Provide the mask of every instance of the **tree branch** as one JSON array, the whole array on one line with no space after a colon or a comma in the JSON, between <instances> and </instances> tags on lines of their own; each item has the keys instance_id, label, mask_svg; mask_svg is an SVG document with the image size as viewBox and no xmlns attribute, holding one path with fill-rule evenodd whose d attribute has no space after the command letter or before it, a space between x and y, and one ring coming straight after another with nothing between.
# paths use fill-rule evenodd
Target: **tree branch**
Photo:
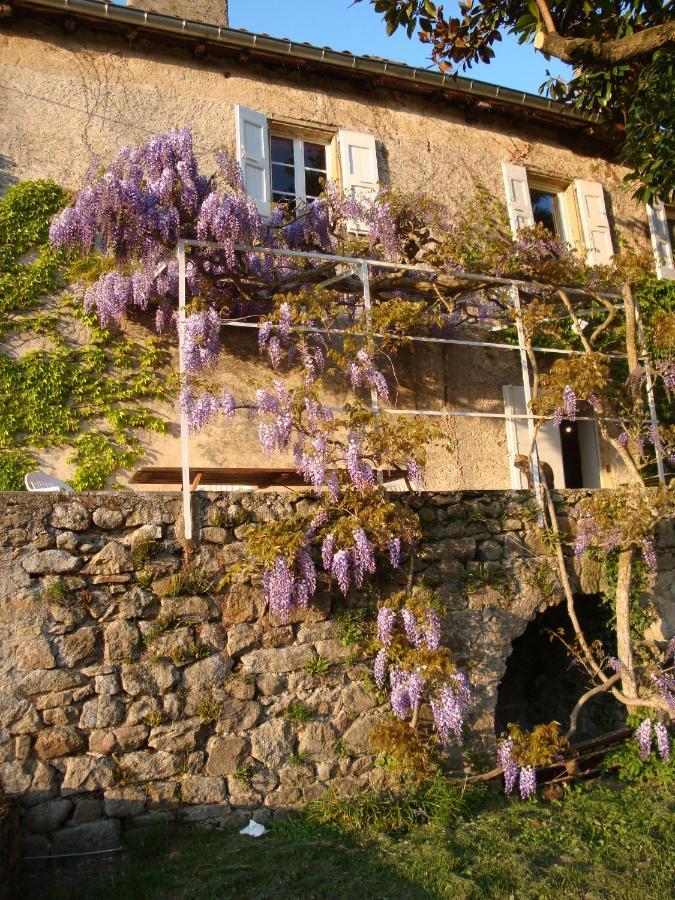
<instances>
[{"instance_id":1,"label":"tree branch","mask_svg":"<svg viewBox=\"0 0 675 900\"><path fill-rule=\"evenodd\" d=\"M568 741L576 733L578 717L583 707L592 697L611 690L621 676L620 673L616 673L606 681L595 686L584 693L579 699L575 705L570 716L570 726L565 736Z\"/></svg>"},{"instance_id":2,"label":"tree branch","mask_svg":"<svg viewBox=\"0 0 675 900\"><path fill-rule=\"evenodd\" d=\"M536 35L534 41L535 48L546 54L572 64L583 61L607 65L616 65L633 60L637 57L650 53L661 47L675 43L675 22L666 22L634 33L618 39L606 41L589 38L566 37L554 32L539 31ZM541 12L542 3L537 0L537 4Z\"/></svg>"}]
</instances>

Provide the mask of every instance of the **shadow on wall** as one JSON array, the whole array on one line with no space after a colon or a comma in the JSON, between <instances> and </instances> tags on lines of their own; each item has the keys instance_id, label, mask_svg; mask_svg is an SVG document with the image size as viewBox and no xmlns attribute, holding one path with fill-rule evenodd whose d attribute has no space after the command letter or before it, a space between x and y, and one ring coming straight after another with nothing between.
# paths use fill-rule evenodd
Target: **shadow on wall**
<instances>
[{"instance_id":1,"label":"shadow on wall","mask_svg":"<svg viewBox=\"0 0 675 900\"><path fill-rule=\"evenodd\" d=\"M0 195L3 195L9 187L18 182L18 179L11 173L15 166L14 162L4 154L0 153Z\"/></svg>"},{"instance_id":2,"label":"shadow on wall","mask_svg":"<svg viewBox=\"0 0 675 900\"><path fill-rule=\"evenodd\" d=\"M572 632L564 603L559 604L537 615L528 625L524 633L512 642L512 652L507 661L506 671L499 686L495 718L495 730L498 737L512 722L529 729L539 724L557 720L565 731L569 724L569 717L578 698L589 686L588 679L581 668L570 656L557 634L570 643ZM576 741L588 739L620 727L624 724L625 714L623 707L611 696L601 695L587 703L580 715ZM577 597L577 614L588 641L601 640L610 653L614 652L613 635L609 625L609 608L597 594Z\"/></svg>"}]
</instances>

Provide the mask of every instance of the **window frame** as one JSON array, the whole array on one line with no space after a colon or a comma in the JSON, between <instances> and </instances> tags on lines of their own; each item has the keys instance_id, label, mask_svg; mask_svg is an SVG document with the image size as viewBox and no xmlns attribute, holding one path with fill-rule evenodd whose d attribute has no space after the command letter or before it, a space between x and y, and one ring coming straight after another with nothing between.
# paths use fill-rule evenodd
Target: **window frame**
<instances>
[{"instance_id":1,"label":"window frame","mask_svg":"<svg viewBox=\"0 0 675 900\"><path fill-rule=\"evenodd\" d=\"M332 162L331 154L332 150L331 143L325 136L309 137L299 133L291 134L287 128L276 128L271 121L269 129L270 155L270 174L271 198L273 203L283 202L275 199L275 195L281 195L290 202L295 201L298 210L312 202L316 198L312 197L308 200L306 192L306 172L315 172L323 174L326 180L329 180ZM295 194L282 191L275 191L273 185L273 174L275 166L290 165L274 162L272 156L272 138L281 138L293 141L293 161ZM325 152L325 170L305 166L304 147L305 143L310 143L322 146Z\"/></svg>"},{"instance_id":2,"label":"window frame","mask_svg":"<svg viewBox=\"0 0 675 900\"><path fill-rule=\"evenodd\" d=\"M532 195L533 190L553 196L555 205L553 212L555 218L559 220L561 234L553 234L557 239L575 247L576 241L574 230L571 226L571 213L569 207L570 202L569 191L572 186L572 182L566 182L544 176L527 168L527 185L534 219L534 205Z\"/></svg>"}]
</instances>

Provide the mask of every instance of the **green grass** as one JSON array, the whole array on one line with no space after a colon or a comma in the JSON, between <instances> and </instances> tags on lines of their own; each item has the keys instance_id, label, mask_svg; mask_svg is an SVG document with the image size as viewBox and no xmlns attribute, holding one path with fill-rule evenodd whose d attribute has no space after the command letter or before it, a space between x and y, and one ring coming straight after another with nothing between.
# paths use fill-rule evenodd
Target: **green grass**
<instances>
[{"instance_id":1,"label":"green grass","mask_svg":"<svg viewBox=\"0 0 675 900\"><path fill-rule=\"evenodd\" d=\"M271 833L257 840L226 832L170 827L132 831L128 838L128 859L114 876L87 880L50 896L64 900L159 898L322 898L365 898L413 900L420 898L556 898L663 900L673 895L672 863L675 856L673 801L662 785L623 785L607 781L574 787L560 800L506 800L492 788L463 793L438 781L401 800L390 795L362 794L350 801L318 801L286 822L273 824Z\"/></svg>"}]
</instances>

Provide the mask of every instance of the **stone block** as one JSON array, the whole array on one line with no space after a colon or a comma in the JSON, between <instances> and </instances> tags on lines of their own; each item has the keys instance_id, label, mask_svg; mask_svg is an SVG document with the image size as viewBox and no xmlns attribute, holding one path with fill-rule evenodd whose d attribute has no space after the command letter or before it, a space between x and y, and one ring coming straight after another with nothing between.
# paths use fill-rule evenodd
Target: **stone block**
<instances>
[{"instance_id":1,"label":"stone block","mask_svg":"<svg viewBox=\"0 0 675 900\"><path fill-rule=\"evenodd\" d=\"M324 640L316 642L316 650L319 656L323 657L331 662L338 662L348 657L351 652L350 648L345 646L340 640Z\"/></svg>"},{"instance_id":2,"label":"stone block","mask_svg":"<svg viewBox=\"0 0 675 900\"><path fill-rule=\"evenodd\" d=\"M92 516L94 523L100 528L107 530L115 530L121 528L124 522L124 515L120 510L108 508L103 506L95 509Z\"/></svg>"},{"instance_id":3,"label":"stone block","mask_svg":"<svg viewBox=\"0 0 675 900\"><path fill-rule=\"evenodd\" d=\"M190 824L201 823L216 825L220 827L231 824L232 820L232 812L228 803L219 803L190 807L181 810L180 816L180 820Z\"/></svg>"},{"instance_id":4,"label":"stone block","mask_svg":"<svg viewBox=\"0 0 675 900\"><path fill-rule=\"evenodd\" d=\"M200 804L212 804L227 800L227 784L225 778L217 776L188 775L181 781L181 795L184 803L193 805Z\"/></svg>"},{"instance_id":5,"label":"stone block","mask_svg":"<svg viewBox=\"0 0 675 900\"><path fill-rule=\"evenodd\" d=\"M249 736L251 741L251 755L270 769L277 769L293 752L295 741L294 731L291 724L281 719L269 720L251 732Z\"/></svg>"},{"instance_id":6,"label":"stone block","mask_svg":"<svg viewBox=\"0 0 675 900\"><path fill-rule=\"evenodd\" d=\"M220 715L214 728L217 734L226 734L246 731L256 725L262 715L262 707L256 701L240 701L233 698L226 698L222 704Z\"/></svg>"},{"instance_id":7,"label":"stone block","mask_svg":"<svg viewBox=\"0 0 675 900\"><path fill-rule=\"evenodd\" d=\"M49 833L57 830L64 824L73 809L74 805L71 800L63 798L56 798L31 807L27 810L23 818L23 825L30 832L41 834Z\"/></svg>"},{"instance_id":8,"label":"stone block","mask_svg":"<svg viewBox=\"0 0 675 900\"><path fill-rule=\"evenodd\" d=\"M152 663L123 666L121 671L122 685L125 692L134 697L144 694L150 694L165 693L170 690L176 682L177 673L175 667L166 660L160 660Z\"/></svg>"},{"instance_id":9,"label":"stone block","mask_svg":"<svg viewBox=\"0 0 675 900\"><path fill-rule=\"evenodd\" d=\"M109 673L105 674L99 675L94 678L95 692L100 695L112 696L119 693L120 687L119 676L115 673Z\"/></svg>"},{"instance_id":10,"label":"stone block","mask_svg":"<svg viewBox=\"0 0 675 900\"><path fill-rule=\"evenodd\" d=\"M118 749L118 746L114 732L106 729L97 729L90 732L89 737L89 750L93 753L106 756L110 755Z\"/></svg>"},{"instance_id":11,"label":"stone block","mask_svg":"<svg viewBox=\"0 0 675 900\"><path fill-rule=\"evenodd\" d=\"M31 554L22 560L22 565L26 572L32 575L45 575L52 574L56 575L73 573L79 570L83 562L81 558L73 555L64 550L51 549Z\"/></svg>"},{"instance_id":12,"label":"stone block","mask_svg":"<svg viewBox=\"0 0 675 900\"><path fill-rule=\"evenodd\" d=\"M227 651L230 656L233 656L251 649L256 646L261 637L262 631L261 626L245 623L231 626L227 631Z\"/></svg>"},{"instance_id":13,"label":"stone block","mask_svg":"<svg viewBox=\"0 0 675 900\"><path fill-rule=\"evenodd\" d=\"M55 639L54 646L58 655L59 664L68 668L74 668L79 664L95 656L97 652L98 627L81 627L71 633Z\"/></svg>"},{"instance_id":14,"label":"stone block","mask_svg":"<svg viewBox=\"0 0 675 900\"><path fill-rule=\"evenodd\" d=\"M90 517L89 513L83 504L75 500L66 502L58 503L54 506L50 520L52 527L77 532L86 530L89 526L90 522Z\"/></svg>"},{"instance_id":15,"label":"stone block","mask_svg":"<svg viewBox=\"0 0 675 900\"><path fill-rule=\"evenodd\" d=\"M112 851L120 849L120 826L118 821L110 819L104 819L99 821L64 828L56 832L53 837L53 848L55 853L70 853L86 851Z\"/></svg>"},{"instance_id":16,"label":"stone block","mask_svg":"<svg viewBox=\"0 0 675 900\"><path fill-rule=\"evenodd\" d=\"M302 669L313 658L314 653L310 646L305 645L274 649L254 651L241 657L242 671L255 674L270 673L275 674L286 673Z\"/></svg>"},{"instance_id":17,"label":"stone block","mask_svg":"<svg viewBox=\"0 0 675 900\"><path fill-rule=\"evenodd\" d=\"M286 689L289 680L284 675L271 675L263 674L256 677L256 687L262 696L274 696L283 693Z\"/></svg>"},{"instance_id":18,"label":"stone block","mask_svg":"<svg viewBox=\"0 0 675 900\"><path fill-rule=\"evenodd\" d=\"M87 682L86 677L77 671L70 671L62 669L51 669L47 670L35 670L28 673L20 682L19 689L24 695L29 696L58 692L83 685Z\"/></svg>"},{"instance_id":19,"label":"stone block","mask_svg":"<svg viewBox=\"0 0 675 900\"><path fill-rule=\"evenodd\" d=\"M64 531L56 535L56 547L73 553L76 551L79 545L79 540L77 534L72 531Z\"/></svg>"},{"instance_id":20,"label":"stone block","mask_svg":"<svg viewBox=\"0 0 675 900\"><path fill-rule=\"evenodd\" d=\"M107 729L119 725L124 721L126 710L124 704L118 699L102 695L86 702L83 706L78 726L83 729Z\"/></svg>"},{"instance_id":21,"label":"stone block","mask_svg":"<svg viewBox=\"0 0 675 900\"><path fill-rule=\"evenodd\" d=\"M226 677L233 664L233 660L219 652L211 656L185 667L182 671L183 686L188 691L204 691L209 690L213 687L222 687Z\"/></svg>"},{"instance_id":22,"label":"stone block","mask_svg":"<svg viewBox=\"0 0 675 900\"><path fill-rule=\"evenodd\" d=\"M149 747L160 750L175 752L190 750L194 749L197 745L199 737L205 726L201 719L195 717L166 725L152 728L147 742Z\"/></svg>"},{"instance_id":23,"label":"stone block","mask_svg":"<svg viewBox=\"0 0 675 900\"><path fill-rule=\"evenodd\" d=\"M306 754L313 758L324 758L332 756L335 752L336 734L333 728L329 723L323 722L309 722L301 731L299 737L298 749L300 754Z\"/></svg>"},{"instance_id":24,"label":"stone block","mask_svg":"<svg viewBox=\"0 0 675 900\"><path fill-rule=\"evenodd\" d=\"M122 764L130 769L140 782L166 780L176 775L178 771L178 758L171 753L163 751L146 751L129 752L122 757Z\"/></svg>"},{"instance_id":25,"label":"stone block","mask_svg":"<svg viewBox=\"0 0 675 900\"><path fill-rule=\"evenodd\" d=\"M18 671L31 671L37 669L50 669L56 667L56 662L49 641L43 636L38 636L22 640L16 650L16 663Z\"/></svg>"},{"instance_id":26,"label":"stone block","mask_svg":"<svg viewBox=\"0 0 675 900\"><path fill-rule=\"evenodd\" d=\"M138 626L125 620L110 622L104 626L105 658L108 660L125 661L137 659L141 645L141 638Z\"/></svg>"},{"instance_id":27,"label":"stone block","mask_svg":"<svg viewBox=\"0 0 675 900\"><path fill-rule=\"evenodd\" d=\"M77 825L94 821L101 818L103 810L102 801L96 797L87 797L76 800L75 809L72 818L72 822Z\"/></svg>"},{"instance_id":28,"label":"stone block","mask_svg":"<svg viewBox=\"0 0 675 900\"><path fill-rule=\"evenodd\" d=\"M104 546L99 553L92 557L84 570L82 574L111 576L132 572L134 567L130 551L117 541L112 541Z\"/></svg>"},{"instance_id":29,"label":"stone block","mask_svg":"<svg viewBox=\"0 0 675 900\"><path fill-rule=\"evenodd\" d=\"M248 752L247 742L241 737L231 735L223 737L214 737L209 740L207 746L208 759L206 769L209 775L223 776L232 775L241 766Z\"/></svg>"},{"instance_id":30,"label":"stone block","mask_svg":"<svg viewBox=\"0 0 675 900\"><path fill-rule=\"evenodd\" d=\"M145 746L149 732L149 727L143 724L133 725L126 724L124 726L116 728L114 733L118 745L123 752L126 752L140 749Z\"/></svg>"},{"instance_id":31,"label":"stone block","mask_svg":"<svg viewBox=\"0 0 675 900\"><path fill-rule=\"evenodd\" d=\"M104 792L103 808L106 815L113 818L125 818L139 815L144 810L147 799L146 791L138 787L127 786L109 789Z\"/></svg>"},{"instance_id":32,"label":"stone block","mask_svg":"<svg viewBox=\"0 0 675 900\"><path fill-rule=\"evenodd\" d=\"M370 740L370 736L374 727L382 720L382 714L366 714L358 718L348 727L343 736L343 740L350 750L359 754L372 753L373 749Z\"/></svg>"},{"instance_id":33,"label":"stone block","mask_svg":"<svg viewBox=\"0 0 675 900\"><path fill-rule=\"evenodd\" d=\"M86 756L65 758L65 771L61 789L62 796L95 791L111 787L114 779L114 763L111 759Z\"/></svg>"},{"instance_id":34,"label":"stone block","mask_svg":"<svg viewBox=\"0 0 675 900\"><path fill-rule=\"evenodd\" d=\"M46 760L76 754L84 748L84 739L74 728L63 726L54 726L40 732L35 743L35 751L39 758Z\"/></svg>"},{"instance_id":35,"label":"stone block","mask_svg":"<svg viewBox=\"0 0 675 900\"><path fill-rule=\"evenodd\" d=\"M225 627L242 624L248 622L253 622L261 618L265 609L265 602L261 590L247 585L233 584L221 599L222 622Z\"/></svg>"}]
</instances>

